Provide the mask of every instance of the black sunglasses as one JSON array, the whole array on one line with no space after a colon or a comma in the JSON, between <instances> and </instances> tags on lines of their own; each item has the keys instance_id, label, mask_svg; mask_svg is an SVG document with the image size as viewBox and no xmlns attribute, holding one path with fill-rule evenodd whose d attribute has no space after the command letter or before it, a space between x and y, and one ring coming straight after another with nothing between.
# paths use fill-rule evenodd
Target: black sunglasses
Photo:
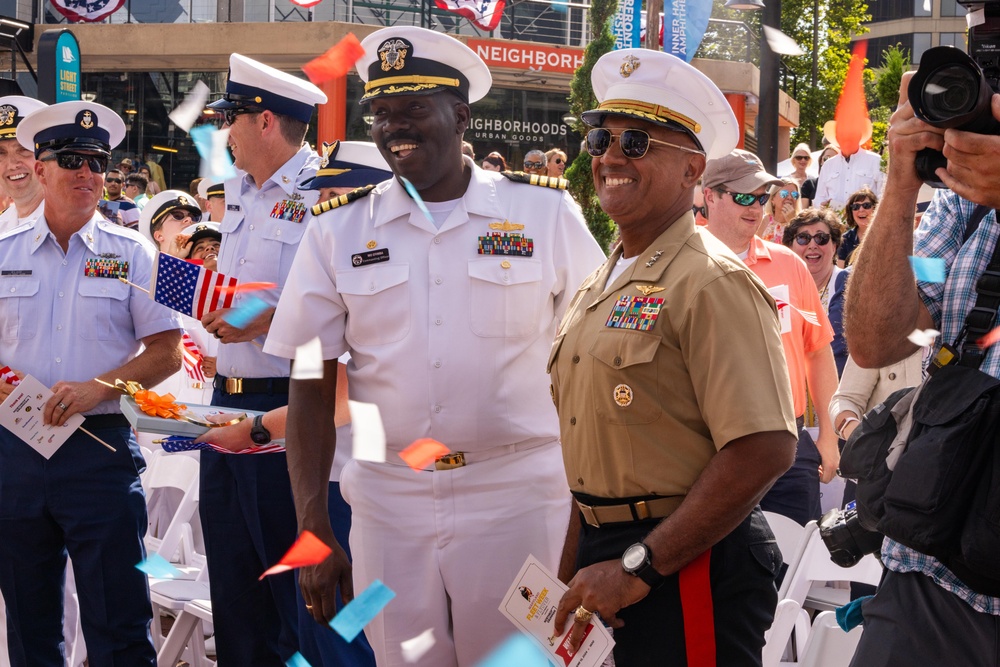
<instances>
[{"instance_id":1,"label":"black sunglasses","mask_svg":"<svg viewBox=\"0 0 1000 667\"><path fill-rule=\"evenodd\" d=\"M797 155L799 156L794 156L794 158L792 159L799 160L809 160L811 156Z\"/></svg>"},{"instance_id":2,"label":"black sunglasses","mask_svg":"<svg viewBox=\"0 0 1000 667\"><path fill-rule=\"evenodd\" d=\"M806 246L814 239L818 246L823 246L829 243L831 239L830 233L818 232L813 235L803 232L798 234L794 237L797 244L801 246Z\"/></svg>"},{"instance_id":3,"label":"black sunglasses","mask_svg":"<svg viewBox=\"0 0 1000 667\"><path fill-rule=\"evenodd\" d=\"M739 193L723 190L718 190L718 192L730 195L735 203L741 206L748 207L757 202L762 206L766 204L770 197L770 193L766 193L759 195L755 195L747 193Z\"/></svg>"},{"instance_id":4,"label":"black sunglasses","mask_svg":"<svg viewBox=\"0 0 1000 667\"><path fill-rule=\"evenodd\" d=\"M867 210L874 208L875 204L871 202L867 202L860 203L851 203L850 207L852 211L857 211L862 209Z\"/></svg>"},{"instance_id":5,"label":"black sunglasses","mask_svg":"<svg viewBox=\"0 0 1000 667\"><path fill-rule=\"evenodd\" d=\"M222 110L222 114L225 125L234 125L236 118L240 115L261 113L261 110L253 107L240 107L233 109L226 109Z\"/></svg>"},{"instance_id":6,"label":"black sunglasses","mask_svg":"<svg viewBox=\"0 0 1000 667\"><path fill-rule=\"evenodd\" d=\"M541 168L546 165L540 162L525 161L523 164L524 168Z\"/></svg>"},{"instance_id":7,"label":"black sunglasses","mask_svg":"<svg viewBox=\"0 0 1000 667\"><path fill-rule=\"evenodd\" d=\"M55 160L60 168L70 170L78 170L86 163L92 172L99 173L103 175L106 171L109 163L109 158L105 156L93 155L87 155L76 153L61 153L50 156L41 159L41 161L51 161Z\"/></svg>"},{"instance_id":8,"label":"black sunglasses","mask_svg":"<svg viewBox=\"0 0 1000 667\"><path fill-rule=\"evenodd\" d=\"M651 138L647 132L635 129L626 129L617 134L606 128L596 128L589 131L586 138L586 147L589 154L593 157L600 157L606 154L613 142L617 139L623 155L629 159L639 159L645 156L649 148L650 143L660 144L686 152L698 154L704 154L702 151Z\"/></svg>"},{"instance_id":9,"label":"black sunglasses","mask_svg":"<svg viewBox=\"0 0 1000 667\"><path fill-rule=\"evenodd\" d=\"M116 178L108 177L105 179L107 183L117 183L119 184L123 182L123 180L119 178Z\"/></svg>"}]
</instances>

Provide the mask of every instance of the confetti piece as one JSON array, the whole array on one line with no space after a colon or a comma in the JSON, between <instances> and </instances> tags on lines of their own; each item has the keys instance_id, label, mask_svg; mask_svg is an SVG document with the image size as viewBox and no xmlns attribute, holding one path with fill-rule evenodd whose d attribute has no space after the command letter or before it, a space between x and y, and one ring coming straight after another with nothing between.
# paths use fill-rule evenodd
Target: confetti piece
<instances>
[{"instance_id":1,"label":"confetti piece","mask_svg":"<svg viewBox=\"0 0 1000 667\"><path fill-rule=\"evenodd\" d=\"M171 121L185 132L189 132L204 110L210 94L210 89L203 81L199 80L181 103L168 114Z\"/></svg>"},{"instance_id":2,"label":"confetti piece","mask_svg":"<svg viewBox=\"0 0 1000 667\"><path fill-rule=\"evenodd\" d=\"M385 462L386 445L385 440L385 433L378 406L374 404L349 401L348 403L352 425L353 455L354 459L376 462Z\"/></svg>"},{"instance_id":3,"label":"confetti piece","mask_svg":"<svg viewBox=\"0 0 1000 667\"><path fill-rule=\"evenodd\" d=\"M273 566L267 569L258 579L262 580L266 576L283 572L300 567L318 564L327 558L332 551L330 547L309 531L303 531L285 555Z\"/></svg>"},{"instance_id":4,"label":"confetti piece","mask_svg":"<svg viewBox=\"0 0 1000 667\"><path fill-rule=\"evenodd\" d=\"M178 569L159 554L154 552L148 556L145 560L137 564L135 567L148 575L156 578L171 579L180 575L181 573Z\"/></svg>"},{"instance_id":5,"label":"confetti piece","mask_svg":"<svg viewBox=\"0 0 1000 667\"><path fill-rule=\"evenodd\" d=\"M412 469L419 471L423 470L431 463L450 451L448 447L437 441L429 438L423 438L417 440L400 452L399 455Z\"/></svg>"},{"instance_id":6,"label":"confetti piece","mask_svg":"<svg viewBox=\"0 0 1000 667\"><path fill-rule=\"evenodd\" d=\"M227 313L222 319L235 328L243 329L268 308L268 304L258 297L251 296L246 299L238 306Z\"/></svg>"},{"instance_id":7,"label":"confetti piece","mask_svg":"<svg viewBox=\"0 0 1000 667\"><path fill-rule=\"evenodd\" d=\"M352 33L348 33L343 39L320 56L303 65L302 69L312 83L316 84L345 76L359 59L364 55L364 50L356 36Z\"/></svg>"},{"instance_id":8,"label":"confetti piece","mask_svg":"<svg viewBox=\"0 0 1000 667\"><path fill-rule=\"evenodd\" d=\"M765 38L772 52L780 55L795 56L805 55L805 51L796 43L794 39L777 29L767 26L762 26Z\"/></svg>"},{"instance_id":9,"label":"confetti piece","mask_svg":"<svg viewBox=\"0 0 1000 667\"><path fill-rule=\"evenodd\" d=\"M290 657L288 661L286 661L286 667L312 667L308 661L298 652Z\"/></svg>"},{"instance_id":10,"label":"confetti piece","mask_svg":"<svg viewBox=\"0 0 1000 667\"><path fill-rule=\"evenodd\" d=\"M799 313L807 322L815 326L819 326L820 324L819 320L815 312L802 310L780 299L775 298L775 302L777 309L780 309L787 306Z\"/></svg>"},{"instance_id":11,"label":"confetti piece","mask_svg":"<svg viewBox=\"0 0 1000 667\"><path fill-rule=\"evenodd\" d=\"M436 642L432 627L414 638L401 642L401 650L403 659L409 663L416 662L425 655L428 650L433 647Z\"/></svg>"},{"instance_id":12,"label":"confetti piece","mask_svg":"<svg viewBox=\"0 0 1000 667\"><path fill-rule=\"evenodd\" d=\"M317 337L312 340L297 347L292 368L291 378L298 380L314 380L323 378L323 356L321 340Z\"/></svg>"},{"instance_id":13,"label":"confetti piece","mask_svg":"<svg viewBox=\"0 0 1000 667\"><path fill-rule=\"evenodd\" d=\"M930 283L945 283L945 261L940 258L921 257L911 256L909 258L913 272L918 281Z\"/></svg>"},{"instance_id":14,"label":"confetti piece","mask_svg":"<svg viewBox=\"0 0 1000 667\"><path fill-rule=\"evenodd\" d=\"M190 129L190 135L202 160L201 176L215 180L224 180L237 176L236 171L228 151L228 139L229 129L216 129L211 125L206 124Z\"/></svg>"},{"instance_id":15,"label":"confetti piece","mask_svg":"<svg viewBox=\"0 0 1000 667\"><path fill-rule=\"evenodd\" d=\"M341 609L329 623L330 627L349 642L353 641L363 629L396 595L392 590L376 579L369 587Z\"/></svg>"},{"instance_id":16,"label":"confetti piece","mask_svg":"<svg viewBox=\"0 0 1000 667\"><path fill-rule=\"evenodd\" d=\"M935 339L940 335L939 331L932 329L922 330L916 329L908 335L907 339L914 344L920 347L927 347L933 345Z\"/></svg>"},{"instance_id":17,"label":"confetti piece","mask_svg":"<svg viewBox=\"0 0 1000 667\"><path fill-rule=\"evenodd\" d=\"M1000 341L1000 327L998 327L993 329L977 341L977 345L982 349L987 349Z\"/></svg>"},{"instance_id":18,"label":"confetti piece","mask_svg":"<svg viewBox=\"0 0 1000 667\"><path fill-rule=\"evenodd\" d=\"M510 667L515 665L519 667L551 667L548 659L539 647L525 635L518 634L507 640L485 658L482 662L478 663L477 667Z\"/></svg>"},{"instance_id":19,"label":"confetti piece","mask_svg":"<svg viewBox=\"0 0 1000 667\"><path fill-rule=\"evenodd\" d=\"M399 178L403 184L405 189L418 206L425 216L430 222L435 223L432 215L426 206L416 189L409 180L399 175Z\"/></svg>"},{"instance_id":20,"label":"confetti piece","mask_svg":"<svg viewBox=\"0 0 1000 667\"><path fill-rule=\"evenodd\" d=\"M236 293L242 293L254 291L273 289L277 287L277 284L272 282L249 282L245 283L239 283L233 286L225 285L220 285L215 288L216 292L224 294L229 292Z\"/></svg>"}]
</instances>

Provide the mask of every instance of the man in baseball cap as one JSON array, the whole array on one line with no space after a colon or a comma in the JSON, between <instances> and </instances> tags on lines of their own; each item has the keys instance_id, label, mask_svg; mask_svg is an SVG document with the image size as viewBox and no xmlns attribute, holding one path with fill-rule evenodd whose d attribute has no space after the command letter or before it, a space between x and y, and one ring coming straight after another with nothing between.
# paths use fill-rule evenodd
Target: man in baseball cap
<instances>
[{"instance_id":1,"label":"man in baseball cap","mask_svg":"<svg viewBox=\"0 0 1000 667\"><path fill-rule=\"evenodd\" d=\"M794 419L773 304L762 285L725 245L694 223L693 192L709 158L726 156L738 142L738 126L724 95L703 73L670 54L642 49L626 49L602 55L591 72L598 108L584 112L595 188L602 207L620 227L621 243L580 288L565 315L548 364L559 419L566 476L577 504L567 534L559 576L571 586L559 601L554 625L559 633L569 630L571 647L578 648L595 614L614 627L616 665L760 665L763 639L777 603L774 578L781 557L756 502L790 463L794 447Z\"/></svg>"}]
</instances>

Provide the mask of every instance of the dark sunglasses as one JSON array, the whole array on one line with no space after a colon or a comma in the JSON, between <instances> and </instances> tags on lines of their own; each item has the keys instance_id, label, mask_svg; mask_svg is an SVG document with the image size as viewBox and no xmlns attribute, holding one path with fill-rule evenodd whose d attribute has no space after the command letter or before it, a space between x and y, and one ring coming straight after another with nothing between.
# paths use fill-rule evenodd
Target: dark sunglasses
<instances>
[{"instance_id":1,"label":"dark sunglasses","mask_svg":"<svg viewBox=\"0 0 1000 667\"><path fill-rule=\"evenodd\" d=\"M541 168L546 165L540 162L536 162L527 161L523 162L524 168Z\"/></svg>"},{"instance_id":2,"label":"dark sunglasses","mask_svg":"<svg viewBox=\"0 0 1000 667\"><path fill-rule=\"evenodd\" d=\"M564 161L560 158L555 158L554 161L555 164L562 164L563 162Z\"/></svg>"},{"instance_id":3,"label":"dark sunglasses","mask_svg":"<svg viewBox=\"0 0 1000 667\"><path fill-rule=\"evenodd\" d=\"M779 191L780 197L785 198L790 196L793 200L797 200L800 195L798 191L791 191L783 189Z\"/></svg>"},{"instance_id":4,"label":"dark sunglasses","mask_svg":"<svg viewBox=\"0 0 1000 667\"><path fill-rule=\"evenodd\" d=\"M797 244L804 247L814 240L818 246L823 246L829 243L831 239L830 233L818 232L813 235L803 232L798 234L794 237Z\"/></svg>"},{"instance_id":5,"label":"dark sunglasses","mask_svg":"<svg viewBox=\"0 0 1000 667\"><path fill-rule=\"evenodd\" d=\"M735 203L741 206L748 207L757 202L762 206L766 204L770 197L770 193L766 193L759 195L755 195L747 193L737 193L723 190L719 190L720 193L729 194Z\"/></svg>"},{"instance_id":6,"label":"dark sunglasses","mask_svg":"<svg viewBox=\"0 0 1000 667\"><path fill-rule=\"evenodd\" d=\"M167 215L172 219L176 221L182 221L185 219L190 218L195 221L200 221L201 216L193 214L193 213L185 209L176 208L169 211Z\"/></svg>"},{"instance_id":7,"label":"dark sunglasses","mask_svg":"<svg viewBox=\"0 0 1000 667\"><path fill-rule=\"evenodd\" d=\"M244 114L254 114L262 112L259 109L251 107L241 107L233 109L226 109L222 110L222 115L225 125L233 125L237 117Z\"/></svg>"},{"instance_id":8,"label":"dark sunglasses","mask_svg":"<svg viewBox=\"0 0 1000 667\"><path fill-rule=\"evenodd\" d=\"M593 157L600 157L606 154L613 142L617 139L623 155L629 159L639 159L645 156L651 143L663 145L691 153L704 154L702 151L680 146L672 143L651 138L645 131L634 129L626 129L617 134L613 134L611 130L604 128L596 128L589 131L586 138L586 147L589 154Z\"/></svg>"},{"instance_id":9,"label":"dark sunglasses","mask_svg":"<svg viewBox=\"0 0 1000 667\"><path fill-rule=\"evenodd\" d=\"M792 159L799 160L807 160L807 162L810 158L810 156L804 156L800 155L798 156L794 156L794 158Z\"/></svg>"},{"instance_id":10,"label":"dark sunglasses","mask_svg":"<svg viewBox=\"0 0 1000 667\"><path fill-rule=\"evenodd\" d=\"M92 172L102 174L106 172L109 162L109 158L105 156L93 155L87 155L75 153L61 153L43 158L41 161L51 161L55 160L60 168L70 170L78 170L86 163Z\"/></svg>"},{"instance_id":11,"label":"dark sunglasses","mask_svg":"<svg viewBox=\"0 0 1000 667\"><path fill-rule=\"evenodd\" d=\"M857 211L862 209L867 210L874 208L875 204L871 202L865 202L861 203L851 203L850 207L852 211Z\"/></svg>"},{"instance_id":12,"label":"dark sunglasses","mask_svg":"<svg viewBox=\"0 0 1000 667\"><path fill-rule=\"evenodd\" d=\"M119 178L113 178L109 177L105 179L107 183L116 183L120 184L124 181L123 180Z\"/></svg>"},{"instance_id":13,"label":"dark sunglasses","mask_svg":"<svg viewBox=\"0 0 1000 667\"><path fill-rule=\"evenodd\" d=\"M700 215L706 219L708 214L706 206L702 206L692 205L692 212L696 215Z\"/></svg>"}]
</instances>

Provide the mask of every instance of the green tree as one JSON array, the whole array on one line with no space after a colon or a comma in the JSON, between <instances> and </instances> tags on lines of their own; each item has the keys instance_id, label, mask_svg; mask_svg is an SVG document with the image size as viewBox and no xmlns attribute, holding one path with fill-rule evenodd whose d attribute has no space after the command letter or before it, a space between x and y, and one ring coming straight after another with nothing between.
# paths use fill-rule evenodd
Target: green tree
<instances>
[{"instance_id":1,"label":"green tree","mask_svg":"<svg viewBox=\"0 0 1000 667\"><path fill-rule=\"evenodd\" d=\"M597 107L597 101L591 85L591 72L598 59L613 48L614 42L610 27L610 21L617 8L617 0L593 0L590 8L589 19L591 34L595 36L585 49L584 61L574 74L570 87L570 113L580 120L582 112ZM569 190L582 209L590 231L603 249L607 253L616 235L616 226L612 219L603 211L593 185L591 170L591 157L586 151L582 151L566 171L565 176L569 181ZM582 134L586 133L586 126L578 119L573 129Z\"/></svg>"},{"instance_id":2,"label":"green tree","mask_svg":"<svg viewBox=\"0 0 1000 667\"><path fill-rule=\"evenodd\" d=\"M911 53L897 44L883 51L882 56L883 66L875 71L875 87L879 105L891 110L896 108L898 100L898 92L903 73L909 70L911 65Z\"/></svg>"}]
</instances>

